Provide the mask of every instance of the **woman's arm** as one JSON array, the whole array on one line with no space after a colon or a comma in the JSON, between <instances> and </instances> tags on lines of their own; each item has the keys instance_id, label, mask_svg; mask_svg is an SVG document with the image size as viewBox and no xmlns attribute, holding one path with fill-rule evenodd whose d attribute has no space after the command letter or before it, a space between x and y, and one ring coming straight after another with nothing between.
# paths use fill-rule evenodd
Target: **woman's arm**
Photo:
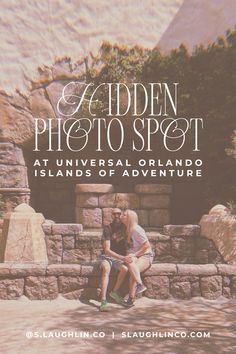
<instances>
[{"instance_id":1,"label":"woman's arm","mask_svg":"<svg viewBox=\"0 0 236 354\"><path fill-rule=\"evenodd\" d=\"M150 245L149 241L147 241L143 243L141 247L134 255L135 257L139 257L146 253L147 250L151 248Z\"/></svg>"}]
</instances>

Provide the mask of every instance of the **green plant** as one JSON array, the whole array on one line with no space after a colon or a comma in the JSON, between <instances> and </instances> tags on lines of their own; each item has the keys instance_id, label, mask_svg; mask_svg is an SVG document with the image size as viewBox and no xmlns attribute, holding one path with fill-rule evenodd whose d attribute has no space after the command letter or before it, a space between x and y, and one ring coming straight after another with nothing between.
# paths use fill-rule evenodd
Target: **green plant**
<instances>
[{"instance_id":1,"label":"green plant","mask_svg":"<svg viewBox=\"0 0 236 354\"><path fill-rule=\"evenodd\" d=\"M227 202L227 206L229 209L232 215L236 215L236 204L233 200L229 200L231 201Z\"/></svg>"}]
</instances>

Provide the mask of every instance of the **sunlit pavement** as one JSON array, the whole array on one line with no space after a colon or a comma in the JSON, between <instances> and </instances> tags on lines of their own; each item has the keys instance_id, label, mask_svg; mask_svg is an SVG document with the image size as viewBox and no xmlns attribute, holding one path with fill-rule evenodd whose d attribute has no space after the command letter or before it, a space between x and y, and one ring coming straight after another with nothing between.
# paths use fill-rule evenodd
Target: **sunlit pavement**
<instances>
[{"instance_id":1,"label":"sunlit pavement","mask_svg":"<svg viewBox=\"0 0 236 354\"><path fill-rule=\"evenodd\" d=\"M228 353L236 353L236 299L228 300L222 298L212 301L201 298L196 298L187 301L167 300L154 300L143 298L138 300L135 307L127 309L111 303L109 313L102 313L98 311L98 302L91 300L88 304L73 300L66 300L61 297L52 301L31 301L23 297L19 300L0 301L0 354L55 354L68 353L72 354L83 353L145 353L170 353L174 354L211 353L217 354ZM186 335L186 338L166 338L169 331L175 336ZM194 335L203 336L206 332L208 337L204 338L189 338L194 330ZM100 335L102 338L84 338L88 331L90 336ZM26 331L28 337L32 336L32 333L40 338L26 338ZM61 337L57 338L51 337L56 335ZM75 337L63 337L70 335Z\"/></svg>"}]
</instances>

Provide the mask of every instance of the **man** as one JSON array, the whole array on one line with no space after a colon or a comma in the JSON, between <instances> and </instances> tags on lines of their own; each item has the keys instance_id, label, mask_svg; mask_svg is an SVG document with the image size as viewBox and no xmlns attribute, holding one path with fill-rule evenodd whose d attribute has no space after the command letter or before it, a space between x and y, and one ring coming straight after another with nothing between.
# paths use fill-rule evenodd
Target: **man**
<instances>
[{"instance_id":1,"label":"man","mask_svg":"<svg viewBox=\"0 0 236 354\"><path fill-rule=\"evenodd\" d=\"M106 298L110 272L112 268L113 268L119 271L118 275L114 289L110 292L110 296L118 303L121 304L123 301L122 297L119 294L119 289L125 277L128 270L127 266L123 263L127 263L131 260L129 256L125 256L126 252L125 232L126 228L124 224L121 221L121 210L118 208L114 208L112 212L113 221L108 225L104 227L102 239L103 250L101 266L102 273L101 288L101 300L100 311L104 312L109 310L108 305Z\"/></svg>"}]
</instances>

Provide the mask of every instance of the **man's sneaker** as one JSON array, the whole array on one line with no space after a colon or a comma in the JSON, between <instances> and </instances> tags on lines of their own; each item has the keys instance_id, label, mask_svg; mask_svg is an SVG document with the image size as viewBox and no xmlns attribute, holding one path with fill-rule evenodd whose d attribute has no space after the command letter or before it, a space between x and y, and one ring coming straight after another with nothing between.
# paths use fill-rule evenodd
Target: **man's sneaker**
<instances>
[{"instance_id":1,"label":"man's sneaker","mask_svg":"<svg viewBox=\"0 0 236 354\"><path fill-rule=\"evenodd\" d=\"M138 283L136 287L136 290L135 295L137 295L145 291L146 290L148 289L143 285L145 284L142 283Z\"/></svg>"},{"instance_id":2,"label":"man's sneaker","mask_svg":"<svg viewBox=\"0 0 236 354\"><path fill-rule=\"evenodd\" d=\"M99 308L100 311L103 312L108 312L109 310L108 304L106 300L102 300L101 303L100 307Z\"/></svg>"},{"instance_id":3,"label":"man's sneaker","mask_svg":"<svg viewBox=\"0 0 236 354\"><path fill-rule=\"evenodd\" d=\"M123 304L124 301L122 297L115 291L111 291L110 294L109 294L112 299L116 301L115 302L119 304Z\"/></svg>"},{"instance_id":4,"label":"man's sneaker","mask_svg":"<svg viewBox=\"0 0 236 354\"><path fill-rule=\"evenodd\" d=\"M134 303L134 298L133 300L130 296L126 301L123 302L123 305L128 308L135 306Z\"/></svg>"}]
</instances>

